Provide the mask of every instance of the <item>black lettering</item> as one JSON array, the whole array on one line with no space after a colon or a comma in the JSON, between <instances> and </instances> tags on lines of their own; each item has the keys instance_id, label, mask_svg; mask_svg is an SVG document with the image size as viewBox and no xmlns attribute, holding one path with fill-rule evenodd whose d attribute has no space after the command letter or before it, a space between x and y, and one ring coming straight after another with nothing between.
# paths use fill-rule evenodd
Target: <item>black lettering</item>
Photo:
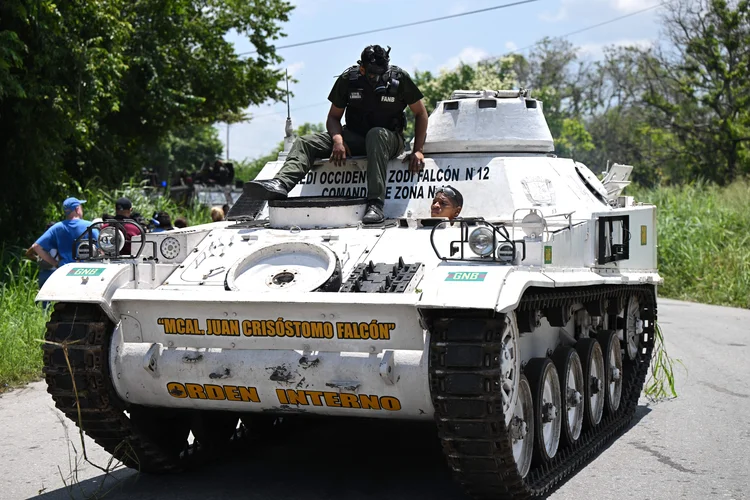
<instances>
[{"instance_id":1,"label":"black lettering","mask_svg":"<svg viewBox=\"0 0 750 500\"><path fill-rule=\"evenodd\" d=\"M391 199L392 192L392 188L391 186L387 186L385 192L385 198L387 199Z\"/></svg>"},{"instance_id":2,"label":"black lettering","mask_svg":"<svg viewBox=\"0 0 750 500\"><path fill-rule=\"evenodd\" d=\"M482 172L480 175L480 180L489 180L489 167L485 166L483 167L482 168Z\"/></svg>"},{"instance_id":3,"label":"black lettering","mask_svg":"<svg viewBox=\"0 0 750 500\"><path fill-rule=\"evenodd\" d=\"M466 168L465 170L466 176L466 180L473 180L474 173L473 168Z\"/></svg>"}]
</instances>

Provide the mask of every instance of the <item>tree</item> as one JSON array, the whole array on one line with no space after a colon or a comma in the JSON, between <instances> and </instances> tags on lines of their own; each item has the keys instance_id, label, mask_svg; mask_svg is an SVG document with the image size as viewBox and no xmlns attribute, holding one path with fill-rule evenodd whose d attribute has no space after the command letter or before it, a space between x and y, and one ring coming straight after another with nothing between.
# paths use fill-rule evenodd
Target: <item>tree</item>
<instances>
[{"instance_id":1,"label":"tree","mask_svg":"<svg viewBox=\"0 0 750 500\"><path fill-rule=\"evenodd\" d=\"M211 124L219 115L284 97L278 85L284 74L272 67L280 61L273 44L282 34L278 23L286 21L292 7L284 0L229 2L222 0L91 0L83 2L54 2L50 0L5 0L0 3L0 156L5 170L14 174L0 189L0 221L7 239L16 239L28 232L35 233L47 200L74 194L74 183L86 184L95 177L106 186L113 186L145 166L148 154L183 127ZM240 58L224 36L231 31L247 36L258 52L251 58ZM21 221L14 213L18 206L27 207Z\"/></svg>"},{"instance_id":2,"label":"tree","mask_svg":"<svg viewBox=\"0 0 750 500\"><path fill-rule=\"evenodd\" d=\"M750 141L750 84L747 77L750 66L750 2L743 0L728 2L724 0L675 0L669 6L663 20L667 39L665 45L656 48L645 55L642 68L647 85L645 100L654 110L654 122L676 138L680 146L673 153L684 164L676 180L680 181L700 177L722 184L731 182L741 174L750 172L748 145Z\"/></svg>"}]
</instances>

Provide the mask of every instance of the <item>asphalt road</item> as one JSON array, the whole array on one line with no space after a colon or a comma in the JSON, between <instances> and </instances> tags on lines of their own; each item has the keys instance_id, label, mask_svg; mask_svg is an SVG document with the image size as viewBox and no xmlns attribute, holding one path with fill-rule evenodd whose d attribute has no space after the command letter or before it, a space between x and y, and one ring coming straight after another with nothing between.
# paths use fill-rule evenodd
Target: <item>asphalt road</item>
<instances>
[{"instance_id":1,"label":"asphalt road","mask_svg":"<svg viewBox=\"0 0 750 500\"><path fill-rule=\"evenodd\" d=\"M45 500L79 498L107 492L107 499L226 500L238 498L258 500L399 499L467 500L461 489L452 482L430 426L366 420L325 420L304 429L291 429L276 442L261 445L238 457L182 475L162 476L137 475L129 469L119 469L108 477L91 465L76 462L82 451L75 427L57 412L42 382L0 396L0 499L19 499L37 496ZM653 405L642 398L633 426L593 461L548 497L554 500L605 499L617 500L696 499L750 499L750 328L750 311L666 300L659 302L659 317L671 356L682 360L687 369L677 368L678 399ZM86 439L88 456L96 465L107 466L108 454Z\"/></svg>"}]
</instances>

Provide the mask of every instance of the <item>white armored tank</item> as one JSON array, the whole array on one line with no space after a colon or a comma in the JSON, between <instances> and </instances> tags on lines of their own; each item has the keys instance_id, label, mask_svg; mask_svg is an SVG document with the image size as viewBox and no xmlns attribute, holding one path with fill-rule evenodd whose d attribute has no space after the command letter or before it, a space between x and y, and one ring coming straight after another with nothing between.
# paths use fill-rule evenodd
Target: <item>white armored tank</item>
<instances>
[{"instance_id":1,"label":"white armored tank","mask_svg":"<svg viewBox=\"0 0 750 500\"><path fill-rule=\"evenodd\" d=\"M448 461L458 480L477 498L526 498L544 495L619 434L632 417L650 364L656 316L656 209L620 195L632 167L615 165L602 183L585 165L553 155L553 142L539 102L522 91L458 91L437 106L429 119L423 172L411 175L399 158L388 165L384 224L370 226L359 223L365 208L365 160L350 159L343 168L322 161L284 200L265 202L242 197L230 212L231 221L141 236L132 242L132 255L119 255L121 235L114 226L80 240L102 251L79 253L87 258L54 272L36 299L57 302L47 333L44 372L56 405L78 424L78 400L83 430L129 466L155 472L183 468L194 456L228 447L244 433L273 423L272 415L304 414L434 421ZM444 184L463 193L462 216L452 220L430 218L431 199ZM258 178L272 178L283 162L268 163Z\"/></svg>"}]
</instances>

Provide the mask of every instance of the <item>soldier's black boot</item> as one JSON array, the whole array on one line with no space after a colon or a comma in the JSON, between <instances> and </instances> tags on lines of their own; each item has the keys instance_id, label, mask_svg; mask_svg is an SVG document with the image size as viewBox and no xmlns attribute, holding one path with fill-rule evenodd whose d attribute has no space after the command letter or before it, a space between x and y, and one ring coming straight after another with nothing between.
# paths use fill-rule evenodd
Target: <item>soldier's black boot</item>
<instances>
[{"instance_id":1,"label":"soldier's black boot","mask_svg":"<svg viewBox=\"0 0 750 500\"><path fill-rule=\"evenodd\" d=\"M377 200L368 200L368 204L366 212L362 220L363 224L376 224L381 223L385 220L383 209L383 201Z\"/></svg>"},{"instance_id":2,"label":"soldier's black boot","mask_svg":"<svg viewBox=\"0 0 750 500\"><path fill-rule=\"evenodd\" d=\"M276 179L269 179L271 180L248 181L244 186L244 193L254 199L263 200L274 200L287 198L288 194L287 190L280 180Z\"/></svg>"}]
</instances>

